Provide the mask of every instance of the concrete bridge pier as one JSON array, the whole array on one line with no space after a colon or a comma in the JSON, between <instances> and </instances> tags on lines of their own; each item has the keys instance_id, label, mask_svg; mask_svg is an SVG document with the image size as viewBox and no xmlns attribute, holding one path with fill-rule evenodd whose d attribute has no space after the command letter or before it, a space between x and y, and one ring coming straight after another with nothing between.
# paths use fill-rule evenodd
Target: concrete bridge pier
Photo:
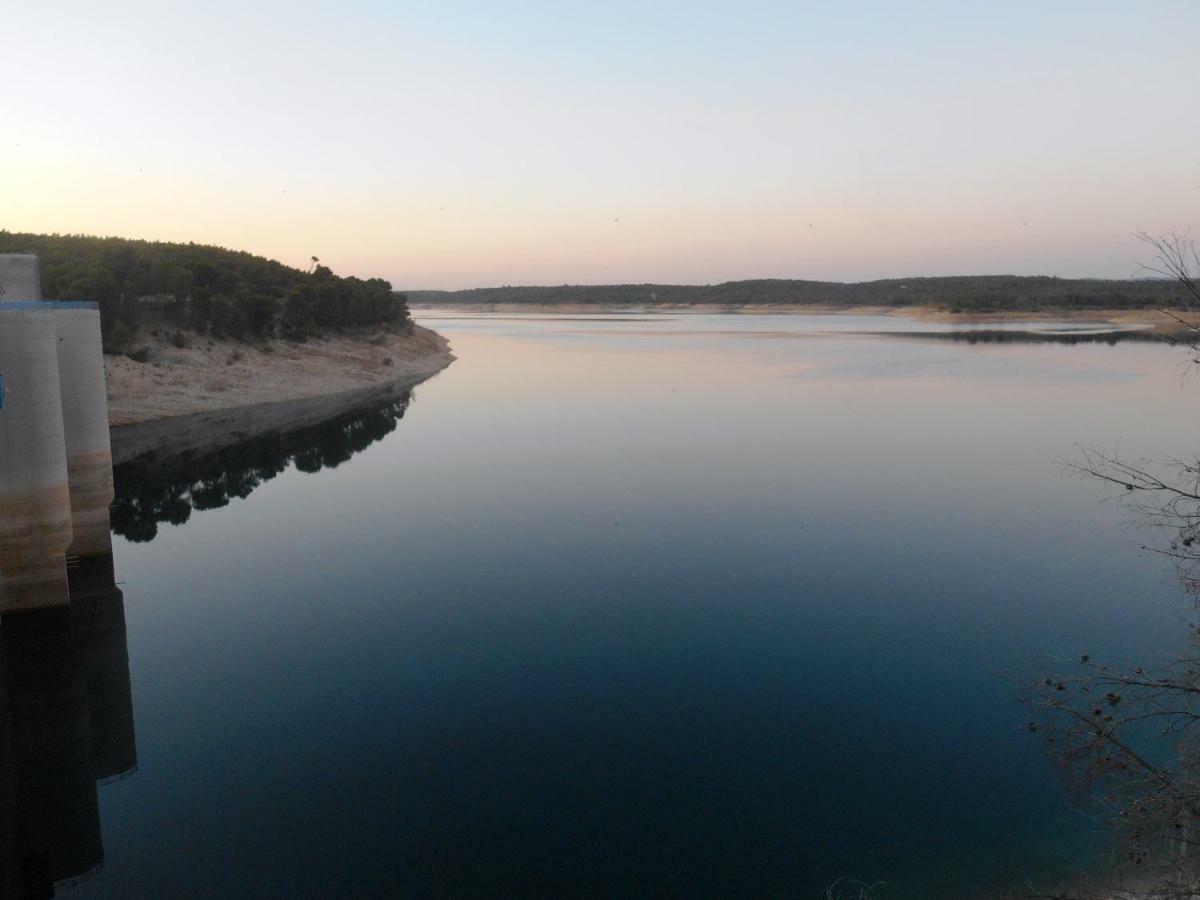
<instances>
[{"instance_id":1,"label":"concrete bridge pier","mask_svg":"<svg viewBox=\"0 0 1200 900\"><path fill-rule=\"evenodd\" d=\"M111 556L109 509L114 493L106 392L99 311L90 303L42 303L39 262L32 254L0 254L0 614L67 604L65 557L89 558Z\"/></svg>"},{"instance_id":2,"label":"concrete bridge pier","mask_svg":"<svg viewBox=\"0 0 1200 900\"><path fill-rule=\"evenodd\" d=\"M110 556L112 552L109 508L115 497L99 311L92 308L59 307L55 314L58 364L70 500L74 537L67 554L81 558Z\"/></svg>"},{"instance_id":3,"label":"concrete bridge pier","mask_svg":"<svg viewBox=\"0 0 1200 900\"><path fill-rule=\"evenodd\" d=\"M32 303L0 303L0 452L0 614L69 604L65 554L73 539L64 424L57 349L56 313L48 305Z\"/></svg>"},{"instance_id":4,"label":"concrete bridge pier","mask_svg":"<svg viewBox=\"0 0 1200 900\"><path fill-rule=\"evenodd\" d=\"M21 254L0 254L0 302L41 302L42 296L39 259L35 254L23 253Z\"/></svg>"}]
</instances>

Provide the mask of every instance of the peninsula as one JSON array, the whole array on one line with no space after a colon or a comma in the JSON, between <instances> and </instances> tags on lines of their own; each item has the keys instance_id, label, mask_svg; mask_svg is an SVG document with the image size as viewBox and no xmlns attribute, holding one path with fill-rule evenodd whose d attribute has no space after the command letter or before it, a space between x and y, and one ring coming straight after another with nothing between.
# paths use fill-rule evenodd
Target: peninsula
<instances>
[{"instance_id":1,"label":"peninsula","mask_svg":"<svg viewBox=\"0 0 1200 900\"><path fill-rule=\"evenodd\" d=\"M148 452L169 455L205 451L278 430L308 425L410 389L445 368L454 358L444 337L411 321L406 300L384 280L337 276L314 257L307 271L257 256L210 246L79 236L43 235L0 231L0 253L33 253L41 260L41 294L49 300L90 300L99 306L114 462L118 464Z\"/></svg>"}]
</instances>

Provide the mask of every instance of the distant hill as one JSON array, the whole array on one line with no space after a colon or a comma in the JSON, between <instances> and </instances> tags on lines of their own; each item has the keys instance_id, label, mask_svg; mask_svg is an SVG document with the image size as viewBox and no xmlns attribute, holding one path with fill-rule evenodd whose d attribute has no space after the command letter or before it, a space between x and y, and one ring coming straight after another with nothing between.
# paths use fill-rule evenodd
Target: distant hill
<instances>
[{"instance_id":1,"label":"distant hill","mask_svg":"<svg viewBox=\"0 0 1200 900\"><path fill-rule=\"evenodd\" d=\"M34 252L40 257L43 295L48 300L88 300L99 304L106 348L119 349L131 341L150 307L160 309L179 330L243 339L279 336L301 338L329 329L382 325L406 325L409 319L404 295L395 293L387 280L337 276L314 260L312 271L300 270L260 256L213 246L73 235L49 235L0 231L0 253Z\"/></svg>"},{"instance_id":2,"label":"distant hill","mask_svg":"<svg viewBox=\"0 0 1200 900\"><path fill-rule=\"evenodd\" d=\"M640 305L663 304L731 306L752 305L926 307L965 312L1028 311L1043 309L1129 309L1183 306L1185 297L1176 282L1163 279L1125 280L1076 279L1000 275L907 278L850 283L773 279L741 281L702 286L644 284L626 285L484 288L456 291L408 291L412 304L429 305L474 304L525 304Z\"/></svg>"}]
</instances>

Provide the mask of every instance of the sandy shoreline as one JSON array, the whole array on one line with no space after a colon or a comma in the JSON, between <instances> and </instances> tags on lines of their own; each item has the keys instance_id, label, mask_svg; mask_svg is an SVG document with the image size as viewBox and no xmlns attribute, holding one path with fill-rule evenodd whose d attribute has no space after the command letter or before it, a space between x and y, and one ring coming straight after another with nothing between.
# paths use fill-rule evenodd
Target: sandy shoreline
<instances>
[{"instance_id":1,"label":"sandy shoreline","mask_svg":"<svg viewBox=\"0 0 1200 900\"><path fill-rule=\"evenodd\" d=\"M176 348L166 330L137 342L150 353L146 363L123 356L106 356L105 367L114 465L150 453L174 456L211 450L258 435L305 426L408 390L447 367L455 359L445 338L430 329L415 326L411 336L383 334L374 336L325 338L302 343L272 342L270 349L228 341L214 341L189 335L191 346Z\"/></svg>"},{"instance_id":2,"label":"sandy shoreline","mask_svg":"<svg viewBox=\"0 0 1200 900\"><path fill-rule=\"evenodd\" d=\"M1040 321L1071 321L1100 322L1118 325L1149 325L1156 330L1171 331L1180 329L1179 322L1163 311L1155 309L1048 309L1032 311L1004 311L980 313L956 313L945 309L930 307L827 306L820 305L758 304L725 305L711 304L511 304L412 304L414 312L531 314L576 315L613 313L624 314L700 313L746 315L795 314L853 316L885 316L917 319L924 321L965 324ZM1170 310L1174 314L1191 321L1200 322L1200 314L1185 310Z\"/></svg>"},{"instance_id":3,"label":"sandy shoreline","mask_svg":"<svg viewBox=\"0 0 1200 900\"><path fill-rule=\"evenodd\" d=\"M301 430L355 411L379 406L400 398L431 376L414 375L378 386L301 399L237 406L219 410L154 420L112 429L112 463L117 466L136 460L147 471L170 466L176 460L201 458L253 439Z\"/></svg>"}]
</instances>

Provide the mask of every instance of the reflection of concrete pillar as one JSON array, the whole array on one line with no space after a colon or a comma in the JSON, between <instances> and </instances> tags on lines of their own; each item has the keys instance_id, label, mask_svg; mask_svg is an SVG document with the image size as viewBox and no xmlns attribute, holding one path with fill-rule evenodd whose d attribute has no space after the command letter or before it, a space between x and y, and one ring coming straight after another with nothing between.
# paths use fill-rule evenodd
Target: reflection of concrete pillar
<instances>
[{"instance_id":1,"label":"reflection of concrete pillar","mask_svg":"<svg viewBox=\"0 0 1200 900\"><path fill-rule=\"evenodd\" d=\"M4 667L14 779L16 863L22 887L26 895L50 897L54 883L88 874L100 866L103 857L87 695L73 645L70 610L54 610L7 618L0 629L0 663Z\"/></svg>"},{"instance_id":2,"label":"reflection of concrete pillar","mask_svg":"<svg viewBox=\"0 0 1200 900\"><path fill-rule=\"evenodd\" d=\"M20 897L16 840L16 813L15 782L12 757L10 718L8 712L7 684L2 665L0 665L0 897Z\"/></svg>"},{"instance_id":3,"label":"reflection of concrete pillar","mask_svg":"<svg viewBox=\"0 0 1200 900\"><path fill-rule=\"evenodd\" d=\"M93 777L103 782L117 779L137 769L137 760L123 595L114 583L112 556L86 559L69 572L72 620L77 654L86 684L90 714L94 766Z\"/></svg>"},{"instance_id":4,"label":"reflection of concrete pillar","mask_svg":"<svg viewBox=\"0 0 1200 900\"><path fill-rule=\"evenodd\" d=\"M71 520L54 310L31 304L0 304L0 378L3 382L3 405L0 409L0 611L5 613L67 603L64 554L73 537Z\"/></svg>"},{"instance_id":5,"label":"reflection of concrete pillar","mask_svg":"<svg viewBox=\"0 0 1200 900\"><path fill-rule=\"evenodd\" d=\"M36 302L42 300L39 259L35 254L0 254L0 302Z\"/></svg>"},{"instance_id":6,"label":"reflection of concrete pillar","mask_svg":"<svg viewBox=\"0 0 1200 900\"><path fill-rule=\"evenodd\" d=\"M68 551L69 555L84 557L111 554L109 507L115 497L114 490L104 366L102 353L100 319L98 310L86 308L60 308L55 311L58 364L74 539Z\"/></svg>"}]
</instances>

